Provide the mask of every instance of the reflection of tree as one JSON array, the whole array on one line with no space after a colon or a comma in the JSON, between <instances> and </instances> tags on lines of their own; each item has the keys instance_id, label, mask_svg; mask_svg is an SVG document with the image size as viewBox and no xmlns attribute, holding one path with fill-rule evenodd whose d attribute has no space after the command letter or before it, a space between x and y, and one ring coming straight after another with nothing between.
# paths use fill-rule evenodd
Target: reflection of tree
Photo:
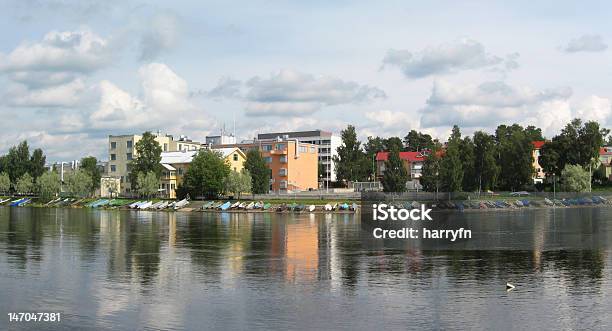
<instances>
[{"instance_id":1,"label":"reflection of tree","mask_svg":"<svg viewBox=\"0 0 612 331\"><path fill-rule=\"evenodd\" d=\"M127 228L128 234L126 244L127 249L126 254L126 259L129 270L136 269L139 273L141 277L141 282L145 285L150 284L157 275L159 270L160 256L160 249L161 245L160 241L161 231L158 221L146 222L131 221Z\"/></svg>"},{"instance_id":2,"label":"reflection of tree","mask_svg":"<svg viewBox=\"0 0 612 331\"><path fill-rule=\"evenodd\" d=\"M184 245L190 250L191 261L194 265L194 269L212 281L218 280L221 276L221 266L224 258L222 252L229 246L229 241L226 223L221 221L218 214L210 214L206 213L201 215L204 219L199 218L189 220L186 227L181 229L179 237L183 238Z\"/></svg>"}]
</instances>

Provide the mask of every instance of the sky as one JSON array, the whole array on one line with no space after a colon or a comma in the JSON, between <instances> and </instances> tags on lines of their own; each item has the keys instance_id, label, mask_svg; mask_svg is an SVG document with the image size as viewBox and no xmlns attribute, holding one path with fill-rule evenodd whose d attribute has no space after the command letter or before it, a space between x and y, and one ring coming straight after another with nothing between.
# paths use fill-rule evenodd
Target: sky
<instances>
[{"instance_id":1,"label":"sky","mask_svg":"<svg viewBox=\"0 0 612 331\"><path fill-rule=\"evenodd\" d=\"M540 126L549 138L574 117L599 121L604 127L612 128L612 64L611 60L612 24L609 19L612 2L526 1L274 1L114 1L22 0L0 2L0 154L23 139L45 151L49 161L66 161L90 155L106 160L108 135L140 133L147 130L185 136L202 141L206 135L235 130L238 140L253 138L257 133L296 130L324 129L338 133L349 124L354 125L361 140L369 136L404 136L412 129L424 131L444 141L455 123L468 135L479 129L492 132L498 124L516 124Z\"/></svg>"}]
</instances>

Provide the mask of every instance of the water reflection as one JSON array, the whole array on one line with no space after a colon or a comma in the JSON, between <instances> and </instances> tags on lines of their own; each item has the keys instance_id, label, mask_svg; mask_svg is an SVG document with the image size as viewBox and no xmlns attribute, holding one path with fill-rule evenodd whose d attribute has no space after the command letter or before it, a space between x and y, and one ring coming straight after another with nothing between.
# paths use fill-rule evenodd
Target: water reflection
<instances>
[{"instance_id":1,"label":"water reflection","mask_svg":"<svg viewBox=\"0 0 612 331\"><path fill-rule=\"evenodd\" d=\"M487 228L503 233L514 230L531 249L509 251L499 250L429 250L424 246L399 241L391 242L373 240L353 215L313 215L169 213L70 209L0 208L0 286L8 292L0 301L1 311L61 310L68 315L65 326L102 329L147 327L160 329L201 328L205 321L207 328L351 327L359 329L403 326L411 316L415 326L447 328L489 328L505 322L521 327L596 328L611 322L607 314L597 312L612 308L609 297L612 292L609 249L604 245L588 250L566 250L559 243L592 240L605 242L612 234L610 209L538 211L501 215L489 213L475 214L460 222L485 222ZM509 279L520 286L511 297L502 288ZM546 317L537 316L533 311L546 312ZM511 320L514 316L524 316L520 321Z\"/></svg>"}]
</instances>

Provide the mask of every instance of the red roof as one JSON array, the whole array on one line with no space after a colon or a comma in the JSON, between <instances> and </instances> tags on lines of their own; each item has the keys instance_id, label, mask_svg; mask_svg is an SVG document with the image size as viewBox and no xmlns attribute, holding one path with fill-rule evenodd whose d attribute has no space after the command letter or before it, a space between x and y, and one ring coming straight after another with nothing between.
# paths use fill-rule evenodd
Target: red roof
<instances>
[{"instance_id":1,"label":"red roof","mask_svg":"<svg viewBox=\"0 0 612 331\"><path fill-rule=\"evenodd\" d=\"M545 141L532 141L532 143L535 149L541 149L541 148L545 143Z\"/></svg>"},{"instance_id":2,"label":"red roof","mask_svg":"<svg viewBox=\"0 0 612 331\"><path fill-rule=\"evenodd\" d=\"M405 160L411 162L415 162L424 161L426 157L420 152L399 152L400 159ZM389 152L378 152L376 156L376 160L379 161L384 161L388 160L389 154Z\"/></svg>"},{"instance_id":3,"label":"red roof","mask_svg":"<svg viewBox=\"0 0 612 331\"><path fill-rule=\"evenodd\" d=\"M601 147L599 152L600 156L608 155L612 155L612 147Z\"/></svg>"}]
</instances>

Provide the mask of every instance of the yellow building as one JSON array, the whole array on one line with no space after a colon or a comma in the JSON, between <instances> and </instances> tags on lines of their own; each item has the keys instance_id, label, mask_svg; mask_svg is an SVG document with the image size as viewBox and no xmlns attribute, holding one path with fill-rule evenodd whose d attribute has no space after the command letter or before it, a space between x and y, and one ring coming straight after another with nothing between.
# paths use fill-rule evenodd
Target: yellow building
<instances>
[{"instance_id":1,"label":"yellow building","mask_svg":"<svg viewBox=\"0 0 612 331\"><path fill-rule=\"evenodd\" d=\"M161 181L161 187L162 193L165 197L174 199L176 196L176 188L182 184L184 175L186 172L193 158L198 152L193 150L189 151L185 150L178 152L163 152L161 163L164 168L163 171ZM229 164L231 170L239 172L243 170L243 165L246 159L245 155L239 148L221 148L212 150L219 152L227 164Z\"/></svg>"},{"instance_id":2,"label":"yellow building","mask_svg":"<svg viewBox=\"0 0 612 331\"><path fill-rule=\"evenodd\" d=\"M138 156L135 147L137 142L142 139L142 135L109 135L108 147L109 149L108 176L114 177L119 179L121 188L120 195L131 195L131 184L129 181L129 163ZM196 151L202 148L202 144L188 139L182 135L177 141L172 135L163 135L159 133L155 134L155 140L161 145L162 152L183 151Z\"/></svg>"}]
</instances>

